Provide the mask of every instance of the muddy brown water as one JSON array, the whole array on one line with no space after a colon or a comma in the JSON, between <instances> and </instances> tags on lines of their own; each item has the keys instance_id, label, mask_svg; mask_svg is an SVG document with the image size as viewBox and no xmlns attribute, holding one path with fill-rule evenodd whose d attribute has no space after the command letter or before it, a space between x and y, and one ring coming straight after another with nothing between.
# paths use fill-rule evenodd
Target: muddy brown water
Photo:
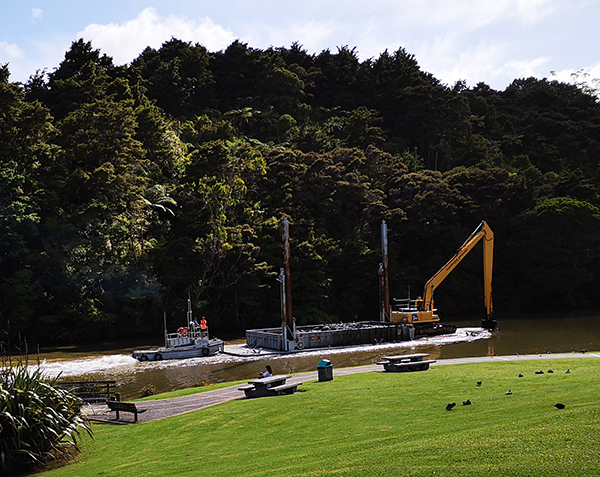
<instances>
[{"instance_id":1,"label":"muddy brown water","mask_svg":"<svg viewBox=\"0 0 600 477\"><path fill-rule=\"evenodd\" d=\"M340 368L372 364L380 360L382 356L415 352L429 353L432 359L569 352L585 350L600 350L600 314L581 316L561 316L534 318L499 318L501 330L483 335L468 330L478 330L479 321L454 321L461 331L467 330L468 337L459 342L448 339L428 339L393 345L362 346L348 349L334 349L306 352L290 355L270 355L265 352L245 358L223 355L207 358L139 363L131 357L131 348L117 348L97 353L82 353L72 354L67 351L39 354L50 374L59 374L67 379L88 380L115 380L124 400L139 397L142 388L151 385L159 392L181 389L205 383L225 382L252 379L270 363L276 373L297 373L315 370L320 359L329 359L335 368ZM244 343L242 337L236 343Z\"/></svg>"}]
</instances>

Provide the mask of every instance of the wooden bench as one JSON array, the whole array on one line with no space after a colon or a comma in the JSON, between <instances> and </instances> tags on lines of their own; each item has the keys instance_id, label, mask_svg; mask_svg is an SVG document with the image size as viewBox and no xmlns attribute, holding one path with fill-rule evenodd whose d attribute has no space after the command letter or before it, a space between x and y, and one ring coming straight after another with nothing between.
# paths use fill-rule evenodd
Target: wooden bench
<instances>
[{"instance_id":1,"label":"wooden bench","mask_svg":"<svg viewBox=\"0 0 600 477\"><path fill-rule=\"evenodd\" d=\"M63 389L89 403L98 402L104 402L110 400L115 400L119 402L120 398L119 394L110 389L116 387L116 381L64 381L56 383L56 386Z\"/></svg>"},{"instance_id":2,"label":"wooden bench","mask_svg":"<svg viewBox=\"0 0 600 477\"><path fill-rule=\"evenodd\" d=\"M116 411L116 419L118 420L120 416L119 412L129 412L134 414L134 422L138 422L138 413L142 413L146 411L146 409L137 409L136 404L132 402L128 402L112 401L108 400L110 401L106 401L108 406L111 411Z\"/></svg>"}]
</instances>

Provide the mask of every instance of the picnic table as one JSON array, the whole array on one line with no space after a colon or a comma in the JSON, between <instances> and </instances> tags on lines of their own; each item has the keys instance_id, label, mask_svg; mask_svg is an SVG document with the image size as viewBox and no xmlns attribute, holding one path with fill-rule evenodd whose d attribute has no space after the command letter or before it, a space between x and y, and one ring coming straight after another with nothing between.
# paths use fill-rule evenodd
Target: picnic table
<instances>
[{"instance_id":1,"label":"picnic table","mask_svg":"<svg viewBox=\"0 0 600 477\"><path fill-rule=\"evenodd\" d=\"M435 360L424 360L422 359L430 356L425 353L416 353L414 354L391 356L383 357L381 361L376 364L384 366L385 371L394 372L424 371L429 369L430 364L435 362Z\"/></svg>"},{"instance_id":2,"label":"picnic table","mask_svg":"<svg viewBox=\"0 0 600 477\"><path fill-rule=\"evenodd\" d=\"M250 381L245 385L237 389L245 392L246 397L250 398L272 396L276 396L284 394L292 394L297 391L297 387L303 383L299 383L287 384L286 381L292 376L282 375L274 375L269 377L256 379Z\"/></svg>"}]
</instances>

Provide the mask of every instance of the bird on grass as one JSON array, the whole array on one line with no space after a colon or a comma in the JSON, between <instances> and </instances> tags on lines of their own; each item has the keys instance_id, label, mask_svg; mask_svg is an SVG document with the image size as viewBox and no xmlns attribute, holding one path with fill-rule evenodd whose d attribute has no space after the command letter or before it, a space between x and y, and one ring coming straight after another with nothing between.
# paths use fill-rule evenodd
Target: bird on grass
<instances>
[{"instance_id":1,"label":"bird on grass","mask_svg":"<svg viewBox=\"0 0 600 477\"><path fill-rule=\"evenodd\" d=\"M510 390L506 392L506 395L512 395L513 394L511 390Z\"/></svg>"},{"instance_id":2,"label":"bird on grass","mask_svg":"<svg viewBox=\"0 0 600 477\"><path fill-rule=\"evenodd\" d=\"M565 409L565 405L561 403L558 403L553 406L557 408L558 409Z\"/></svg>"},{"instance_id":3,"label":"bird on grass","mask_svg":"<svg viewBox=\"0 0 600 477\"><path fill-rule=\"evenodd\" d=\"M518 377L521 378L525 376L523 374L519 374Z\"/></svg>"},{"instance_id":4,"label":"bird on grass","mask_svg":"<svg viewBox=\"0 0 600 477\"><path fill-rule=\"evenodd\" d=\"M554 373L555 372L551 369L550 369L546 372L550 373Z\"/></svg>"},{"instance_id":5,"label":"bird on grass","mask_svg":"<svg viewBox=\"0 0 600 477\"><path fill-rule=\"evenodd\" d=\"M545 373L542 371L536 371L535 374L540 375Z\"/></svg>"},{"instance_id":6,"label":"bird on grass","mask_svg":"<svg viewBox=\"0 0 600 477\"><path fill-rule=\"evenodd\" d=\"M570 374L570 372L571 374L570 369L568 369L565 374Z\"/></svg>"},{"instance_id":7,"label":"bird on grass","mask_svg":"<svg viewBox=\"0 0 600 477\"><path fill-rule=\"evenodd\" d=\"M446 410L449 411L456 406L456 403L449 403L448 405L447 403Z\"/></svg>"},{"instance_id":8,"label":"bird on grass","mask_svg":"<svg viewBox=\"0 0 600 477\"><path fill-rule=\"evenodd\" d=\"M471 405L472 404L470 400L469 399L465 401L463 401L462 405L463 403L463 406Z\"/></svg>"},{"instance_id":9,"label":"bird on grass","mask_svg":"<svg viewBox=\"0 0 600 477\"><path fill-rule=\"evenodd\" d=\"M477 384L478 387L481 387L482 383L482 381L478 381Z\"/></svg>"}]
</instances>

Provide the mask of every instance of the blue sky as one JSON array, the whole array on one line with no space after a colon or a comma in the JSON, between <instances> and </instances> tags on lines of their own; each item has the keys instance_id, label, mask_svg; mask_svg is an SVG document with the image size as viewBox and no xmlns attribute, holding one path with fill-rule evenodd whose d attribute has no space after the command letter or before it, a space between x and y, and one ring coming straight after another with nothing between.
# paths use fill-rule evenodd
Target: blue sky
<instances>
[{"instance_id":1,"label":"blue sky","mask_svg":"<svg viewBox=\"0 0 600 477\"><path fill-rule=\"evenodd\" d=\"M114 59L115 64L129 63L147 46L158 48L171 37L202 44L211 51L222 50L237 38L252 47L289 46L296 40L311 54L345 45L356 48L361 60L376 57L385 50L393 51L401 47L414 54L421 68L450 86L457 80L466 80L470 86L482 81L497 89L503 90L513 79L532 76L550 78L552 70L560 80L569 80L571 73L583 69L591 79L600 77L600 49L597 44L600 33L600 0L369 0L319 0L289 1L221 0L216 2L199 0L174 0L159 2L148 0L95 1L53 0L0 0L0 64L8 63L12 81L25 82L36 70L56 68L73 41L83 38Z\"/></svg>"}]
</instances>

